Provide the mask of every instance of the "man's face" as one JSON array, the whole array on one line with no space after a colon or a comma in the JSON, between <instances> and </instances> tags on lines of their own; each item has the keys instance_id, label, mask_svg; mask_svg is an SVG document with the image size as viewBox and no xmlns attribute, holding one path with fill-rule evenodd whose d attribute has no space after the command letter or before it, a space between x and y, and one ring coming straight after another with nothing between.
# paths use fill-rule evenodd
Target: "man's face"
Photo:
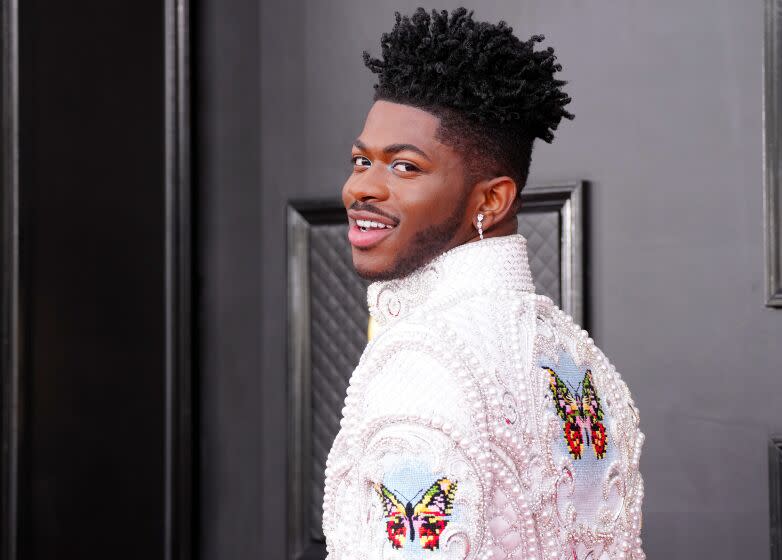
<instances>
[{"instance_id":1,"label":"man's face","mask_svg":"<svg viewBox=\"0 0 782 560\"><path fill-rule=\"evenodd\" d=\"M377 101L370 110L363 130L352 148L353 171L342 189L343 202L348 212L350 240L354 265L359 275L368 280L385 280L405 276L447 250L465 242L472 236L472 221L466 214L467 190L463 163L457 151L436 139L440 118L418 108L386 101Z\"/></svg>"}]
</instances>

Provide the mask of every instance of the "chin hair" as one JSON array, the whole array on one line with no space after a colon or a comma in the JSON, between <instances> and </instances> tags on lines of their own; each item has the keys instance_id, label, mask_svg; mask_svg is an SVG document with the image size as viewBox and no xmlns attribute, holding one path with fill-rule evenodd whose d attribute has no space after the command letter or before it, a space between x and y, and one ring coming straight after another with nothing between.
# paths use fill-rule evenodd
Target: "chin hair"
<instances>
[{"instance_id":1,"label":"chin hair","mask_svg":"<svg viewBox=\"0 0 782 560\"><path fill-rule=\"evenodd\" d=\"M354 265L356 273L360 278L366 281L374 282L379 281L386 281L395 279L399 277L389 270L387 271L375 271L362 269Z\"/></svg>"},{"instance_id":2,"label":"chin hair","mask_svg":"<svg viewBox=\"0 0 782 560\"><path fill-rule=\"evenodd\" d=\"M398 257L385 270L372 270L362 269L354 265L357 273L362 279L370 281L387 281L402 278L424 266L449 249L461 225L463 214L463 204L461 200L456 206L455 211L441 223L431 225L417 232L410 243Z\"/></svg>"}]
</instances>

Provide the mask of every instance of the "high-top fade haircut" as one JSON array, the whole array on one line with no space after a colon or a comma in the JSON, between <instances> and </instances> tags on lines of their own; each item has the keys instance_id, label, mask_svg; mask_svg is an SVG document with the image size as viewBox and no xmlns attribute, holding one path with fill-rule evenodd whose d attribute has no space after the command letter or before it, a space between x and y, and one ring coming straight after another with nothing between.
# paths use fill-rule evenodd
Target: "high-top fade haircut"
<instances>
[{"instance_id":1,"label":"high-top fade haircut","mask_svg":"<svg viewBox=\"0 0 782 560\"><path fill-rule=\"evenodd\" d=\"M364 64L380 77L375 87L374 101L384 100L420 108L440 118L438 140L456 149L464 158L467 182L471 185L480 180L505 175L515 180L519 194L526 183L534 139L539 138L550 143L562 118L572 119L573 115L563 108L572 100L561 88L567 82L555 79L554 74L562 69L551 47L537 51L532 48L545 37L536 34L525 42L520 41L504 20L496 24L472 20L473 12L461 7L451 12L433 10L430 14L420 7L410 16L395 15L396 22L392 31L381 36L382 59L372 58L368 52L363 52Z\"/></svg>"}]
</instances>

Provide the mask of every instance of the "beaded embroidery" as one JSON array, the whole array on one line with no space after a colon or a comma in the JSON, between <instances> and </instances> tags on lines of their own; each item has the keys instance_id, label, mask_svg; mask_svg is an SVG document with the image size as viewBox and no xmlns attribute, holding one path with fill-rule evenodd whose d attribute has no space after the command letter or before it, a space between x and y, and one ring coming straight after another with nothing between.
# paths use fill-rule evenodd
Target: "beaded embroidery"
<instances>
[{"instance_id":1,"label":"beaded embroidery","mask_svg":"<svg viewBox=\"0 0 782 560\"><path fill-rule=\"evenodd\" d=\"M606 430L603 421L603 413L597 391L593 383L591 370L587 369L582 380L577 387L569 389L567 385L552 368L545 366L540 366L551 375L549 382L555 408L560 418L564 421L563 426L564 437L573 459L581 459L585 438L587 446L593 445L595 455L599 460L605 457L607 442Z\"/></svg>"},{"instance_id":2,"label":"beaded embroidery","mask_svg":"<svg viewBox=\"0 0 782 560\"><path fill-rule=\"evenodd\" d=\"M405 278L371 284L366 296L378 330L350 380L340 430L326 464L323 525L329 560L450 560L609 559L643 560L640 537L643 482L637 467L644 438L630 393L613 366L595 345L593 340L548 298L534 294L523 237L514 235L461 245ZM582 441L579 459L573 456L562 419L552 401L552 378L550 368L569 391ZM425 491L446 480L453 484L452 511L424 519L436 539L424 538L424 523L413 518ZM583 403L586 371L595 399ZM577 443L576 429L571 429L573 443Z\"/></svg>"},{"instance_id":3,"label":"beaded embroidery","mask_svg":"<svg viewBox=\"0 0 782 560\"><path fill-rule=\"evenodd\" d=\"M382 484L377 483L373 486L381 500L386 520L386 528L387 538L394 548L398 549L403 547L409 538L410 542L414 542L417 535L422 548L426 550L433 550L438 549L440 536L449 521L449 517L452 513L457 483L446 478L441 478L433 483L426 491L418 502L414 506L409 500L405 506L402 500L392 491Z\"/></svg>"}]
</instances>

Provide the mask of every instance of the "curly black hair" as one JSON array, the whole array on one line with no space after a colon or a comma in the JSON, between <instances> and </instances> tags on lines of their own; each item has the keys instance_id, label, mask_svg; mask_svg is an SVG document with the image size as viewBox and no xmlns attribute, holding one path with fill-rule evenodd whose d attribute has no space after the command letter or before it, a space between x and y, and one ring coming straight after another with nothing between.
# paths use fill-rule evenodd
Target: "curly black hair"
<instances>
[{"instance_id":1,"label":"curly black hair","mask_svg":"<svg viewBox=\"0 0 782 560\"><path fill-rule=\"evenodd\" d=\"M526 42L519 41L505 21L494 24L472 20L473 12L461 7L451 12L433 10L430 14L420 7L410 17L395 13L396 24L390 33L381 36L382 59L372 58L368 52L363 52L364 64L379 77L374 98L418 107L441 118L439 139L461 151L466 163L469 182L506 174L515 180L519 193L526 183L534 139L539 138L550 143L562 118L572 119L573 115L564 108L572 99L560 89L567 82L553 78L562 66L556 62L553 47L535 52L534 45L545 38L535 34Z\"/></svg>"}]
</instances>

